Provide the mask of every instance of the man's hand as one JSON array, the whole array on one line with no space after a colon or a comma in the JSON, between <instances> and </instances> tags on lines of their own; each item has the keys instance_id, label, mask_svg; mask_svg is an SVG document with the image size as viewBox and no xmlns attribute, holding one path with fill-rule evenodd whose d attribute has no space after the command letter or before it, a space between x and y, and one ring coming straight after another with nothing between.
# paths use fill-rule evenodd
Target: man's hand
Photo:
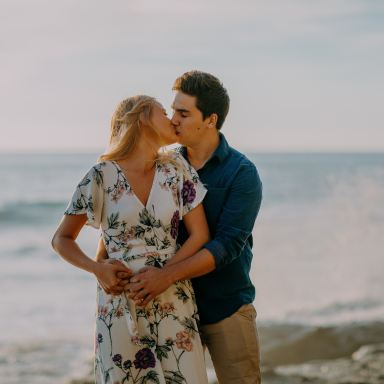
<instances>
[{"instance_id":1,"label":"man's hand","mask_svg":"<svg viewBox=\"0 0 384 384\"><path fill-rule=\"evenodd\" d=\"M97 278L100 285L107 294L118 295L122 293L125 285L129 282L129 278L133 276L133 272L128 268L124 264L118 260L110 259L105 259L98 262L99 266L95 272Z\"/></svg>"},{"instance_id":2,"label":"man's hand","mask_svg":"<svg viewBox=\"0 0 384 384\"><path fill-rule=\"evenodd\" d=\"M152 300L171 286L173 282L167 274L166 270L154 267L144 267L136 274L131 278L129 283L123 288L128 292L128 296L135 301L136 305L144 307Z\"/></svg>"}]
</instances>

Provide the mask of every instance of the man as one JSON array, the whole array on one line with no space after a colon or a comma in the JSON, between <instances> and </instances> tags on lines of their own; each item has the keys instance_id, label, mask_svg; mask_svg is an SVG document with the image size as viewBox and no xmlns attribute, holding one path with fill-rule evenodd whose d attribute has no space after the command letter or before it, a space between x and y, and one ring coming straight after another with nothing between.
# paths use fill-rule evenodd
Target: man
<instances>
[{"instance_id":1,"label":"man","mask_svg":"<svg viewBox=\"0 0 384 384\"><path fill-rule=\"evenodd\" d=\"M220 384L260 383L259 351L256 324L256 312L252 304L255 297L255 289L249 277L252 257L252 231L260 206L262 195L262 185L255 167L245 156L229 146L225 138L220 132L229 109L229 98L226 90L218 79L210 74L197 71L192 71L184 74L175 81L173 88L176 92L172 107L174 111L172 119L179 141L183 146L181 151L184 156L197 171L208 192L203 202L211 234L211 240L196 254L182 262L159 269L149 267L133 277L129 285L130 297L145 304L178 280L191 279L194 287L200 318L202 338L210 353L218 379ZM185 230L181 225L180 232L180 241L185 237Z\"/></svg>"}]
</instances>

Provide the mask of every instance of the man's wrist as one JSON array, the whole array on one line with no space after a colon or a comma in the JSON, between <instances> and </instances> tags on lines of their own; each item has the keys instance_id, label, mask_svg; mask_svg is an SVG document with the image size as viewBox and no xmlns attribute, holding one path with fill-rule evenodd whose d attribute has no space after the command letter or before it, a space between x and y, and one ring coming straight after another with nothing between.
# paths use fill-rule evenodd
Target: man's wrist
<instances>
[{"instance_id":1,"label":"man's wrist","mask_svg":"<svg viewBox=\"0 0 384 384\"><path fill-rule=\"evenodd\" d=\"M175 283L179 280L181 280L177 275L177 269L176 264L171 264L169 265L165 265L162 269L165 278L169 286Z\"/></svg>"}]
</instances>

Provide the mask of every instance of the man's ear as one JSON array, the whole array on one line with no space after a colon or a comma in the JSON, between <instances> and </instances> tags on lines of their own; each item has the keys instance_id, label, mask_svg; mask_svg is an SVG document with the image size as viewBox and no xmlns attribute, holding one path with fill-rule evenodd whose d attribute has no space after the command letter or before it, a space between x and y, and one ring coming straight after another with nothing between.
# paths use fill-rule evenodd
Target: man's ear
<instances>
[{"instance_id":1,"label":"man's ear","mask_svg":"<svg viewBox=\"0 0 384 384\"><path fill-rule=\"evenodd\" d=\"M214 113L209 116L209 118L208 127L211 128L216 128L217 121L218 119L218 115Z\"/></svg>"}]
</instances>

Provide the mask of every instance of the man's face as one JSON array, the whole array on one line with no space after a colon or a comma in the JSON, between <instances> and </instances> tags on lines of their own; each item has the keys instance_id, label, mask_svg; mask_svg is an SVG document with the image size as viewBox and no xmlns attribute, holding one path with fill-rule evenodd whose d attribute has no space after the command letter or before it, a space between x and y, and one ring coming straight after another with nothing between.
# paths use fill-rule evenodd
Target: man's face
<instances>
[{"instance_id":1,"label":"man's face","mask_svg":"<svg viewBox=\"0 0 384 384\"><path fill-rule=\"evenodd\" d=\"M175 128L177 140L180 144L187 146L192 146L200 142L206 131L206 127L208 124L208 118L204 120L201 111L196 106L196 97L188 95L180 91L177 91L172 106L174 112L171 121Z\"/></svg>"}]
</instances>

